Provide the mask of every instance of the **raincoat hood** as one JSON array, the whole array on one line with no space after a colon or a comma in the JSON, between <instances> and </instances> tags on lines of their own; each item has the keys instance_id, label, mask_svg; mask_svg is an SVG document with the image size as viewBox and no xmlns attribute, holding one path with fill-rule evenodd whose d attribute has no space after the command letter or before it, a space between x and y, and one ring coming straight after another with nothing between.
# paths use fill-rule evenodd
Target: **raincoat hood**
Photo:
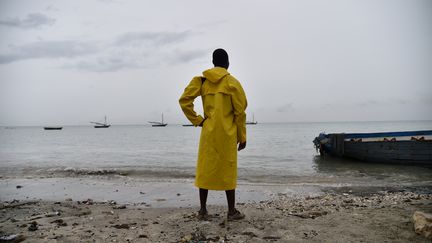
<instances>
[{"instance_id":1,"label":"raincoat hood","mask_svg":"<svg viewBox=\"0 0 432 243\"><path fill-rule=\"evenodd\" d=\"M220 67L214 67L203 72L203 76L208 80L213 83L217 83L221 81L225 76L229 75L229 73L227 70L227 69Z\"/></svg>"}]
</instances>

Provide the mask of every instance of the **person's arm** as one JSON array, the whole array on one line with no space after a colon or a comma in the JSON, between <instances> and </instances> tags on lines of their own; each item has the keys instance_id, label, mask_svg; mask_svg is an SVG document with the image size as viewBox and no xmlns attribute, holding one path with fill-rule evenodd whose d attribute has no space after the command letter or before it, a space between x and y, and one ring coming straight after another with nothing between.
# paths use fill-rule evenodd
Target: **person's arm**
<instances>
[{"instance_id":1,"label":"person's arm","mask_svg":"<svg viewBox=\"0 0 432 243\"><path fill-rule=\"evenodd\" d=\"M236 80L234 80L231 84L231 98L234 110L234 121L237 126L237 142L239 143L239 147L238 150L243 150L246 146L246 115L245 111L247 106L247 101L245 93L240 83Z\"/></svg>"},{"instance_id":2,"label":"person's arm","mask_svg":"<svg viewBox=\"0 0 432 243\"><path fill-rule=\"evenodd\" d=\"M185 115L190 122L195 126L203 125L202 124L204 120L204 119L201 115L197 115L197 114L194 109L194 105L193 103L195 98L200 95L202 82L200 77L194 77L185 89L182 95L179 100L179 103Z\"/></svg>"}]
</instances>

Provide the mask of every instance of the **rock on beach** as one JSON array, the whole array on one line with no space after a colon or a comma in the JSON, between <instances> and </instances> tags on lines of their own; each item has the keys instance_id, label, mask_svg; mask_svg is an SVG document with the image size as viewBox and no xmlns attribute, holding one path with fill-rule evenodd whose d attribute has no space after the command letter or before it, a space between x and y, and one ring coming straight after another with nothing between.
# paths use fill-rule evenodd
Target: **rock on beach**
<instances>
[{"instance_id":1,"label":"rock on beach","mask_svg":"<svg viewBox=\"0 0 432 243\"><path fill-rule=\"evenodd\" d=\"M415 231L416 233L424 236L428 239L432 239L432 214L425 213L420 211L416 211L413 216L414 225Z\"/></svg>"}]
</instances>

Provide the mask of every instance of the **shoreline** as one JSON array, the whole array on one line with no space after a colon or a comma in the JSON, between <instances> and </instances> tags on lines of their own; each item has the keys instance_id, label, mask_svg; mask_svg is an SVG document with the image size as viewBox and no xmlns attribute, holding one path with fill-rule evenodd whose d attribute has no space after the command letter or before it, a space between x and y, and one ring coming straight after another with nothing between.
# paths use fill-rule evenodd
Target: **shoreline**
<instances>
[{"instance_id":1,"label":"shoreline","mask_svg":"<svg viewBox=\"0 0 432 243\"><path fill-rule=\"evenodd\" d=\"M83 177L10 178L4 177L0 178L0 237L16 237L16 242L86 242L90 241L103 242L303 242L429 242L431 241L414 232L413 215L416 210L432 214L432 185L426 182L404 183L383 183L379 184L367 183L337 183L333 180L316 182L312 181L283 184L239 182L236 191L237 208L246 214L246 219L236 222L226 222L226 200L224 191L210 191L208 201L210 217L207 221L200 221L195 217L199 207L198 191L193 184L193 179L164 179L138 180L130 177L82 176Z\"/></svg>"},{"instance_id":2,"label":"shoreline","mask_svg":"<svg viewBox=\"0 0 432 243\"><path fill-rule=\"evenodd\" d=\"M0 201L27 200L61 201L67 198L81 201L90 198L99 202L113 200L123 204L147 205L147 207L190 207L199 205L198 191L193 183L193 179L162 179L140 180L124 177L97 177L25 178L0 178ZM330 181L285 183L252 183L239 181L236 190L236 201L243 203L250 203L274 199L281 195L285 195L291 198L295 198L311 196L317 196L327 193L340 193L347 192L361 194L379 193L383 191L402 192L406 191L418 193L432 193L432 185L428 183L405 183L401 184L387 183L373 185L369 183L351 183ZM215 205L226 205L226 200L224 191L209 191L209 203Z\"/></svg>"},{"instance_id":3,"label":"shoreline","mask_svg":"<svg viewBox=\"0 0 432 243\"><path fill-rule=\"evenodd\" d=\"M246 219L232 222L226 221L226 207L210 204L209 208L210 218L206 221L199 221L196 217L197 206L156 208L139 205L127 205L112 201L100 202L89 199L82 201L67 199L56 201L31 200L2 202L0 206L0 230L2 235L15 235L25 242L67 241L72 242L86 241L115 242L195 242L199 241L216 242L336 242L382 242L386 241L397 242L429 242L431 241L415 233L412 218L414 211L432 212L432 194L402 191L362 192L348 187L332 192L328 191L320 195L296 197L286 194L280 194L276 197L258 202L237 203L237 208L246 214Z\"/></svg>"},{"instance_id":4,"label":"shoreline","mask_svg":"<svg viewBox=\"0 0 432 243\"><path fill-rule=\"evenodd\" d=\"M198 189L193 185L193 180L151 180L147 181L133 180L126 180L123 178L116 178L106 179L78 177L76 178L58 178L0 179L0 201L25 200L63 201L67 198L81 201L90 198L99 202L113 200L119 203L133 205L145 205L146 207L161 208L199 206ZM300 184L296 185L278 184L243 184L239 183L236 190L236 201L242 203L248 203L261 201L271 199L280 194L289 195L292 197L307 196L313 196L322 194L320 187L315 185L306 185ZM225 193L222 191L210 191L208 201L212 205L226 205Z\"/></svg>"},{"instance_id":5,"label":"shoreline","mask_svg":"<svg viewBox=\"0 0 432 243\"><path fill-rule=\"evenodd\" d=\"M113 200L123 204L147 205L147 207L190 207L199 205L198 191L193 183L193 179L162 179L140 180L124 177L97 177L25 178L0 178L0 201L27 200L61 201L67 198L81 201L90 198L96 201L104 201ZM336 193L345 192L362 194L379 193L383 191L406 191L422 193L432 193L432 186L428 183L405 183L401 184L389 183L375 184L354 182L350 183L333 181L284 183L252 183L239 181L236 190L236 201L242 203L252 203L276 198L282 194L292 198L312 196L317 196L327 193ZM215 205L226 205L226 200L224 191L210 191L208 203Z\"/></svg>"}]
</instances>

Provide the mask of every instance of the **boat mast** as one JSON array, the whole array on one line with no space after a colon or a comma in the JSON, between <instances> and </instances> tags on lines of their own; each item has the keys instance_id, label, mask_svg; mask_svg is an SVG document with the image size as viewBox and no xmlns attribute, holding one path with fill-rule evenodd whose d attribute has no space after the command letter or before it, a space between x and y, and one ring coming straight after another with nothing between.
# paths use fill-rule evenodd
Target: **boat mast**
<instances>
[{"instance_id":1,"label":"boat mast","mask_svg":"<svg viewBox=\"0 0 432 243\"><path fill-rule=\"evenodd\" d=\"M162 124L164 124L163 116L163 112L162 115Z\"/></svg>"},{"instance_id":2,"label":"boat mast","mask_svg":"<svg viewBox=\"0 0 432 243\"><path fill-rule=\"evenodd\" d=\"M104 119L105 117L104 121L105 120L104 124L106 125L107 124L106 119L106 115L105 115Z\"/></svg>"}]
</instances>

